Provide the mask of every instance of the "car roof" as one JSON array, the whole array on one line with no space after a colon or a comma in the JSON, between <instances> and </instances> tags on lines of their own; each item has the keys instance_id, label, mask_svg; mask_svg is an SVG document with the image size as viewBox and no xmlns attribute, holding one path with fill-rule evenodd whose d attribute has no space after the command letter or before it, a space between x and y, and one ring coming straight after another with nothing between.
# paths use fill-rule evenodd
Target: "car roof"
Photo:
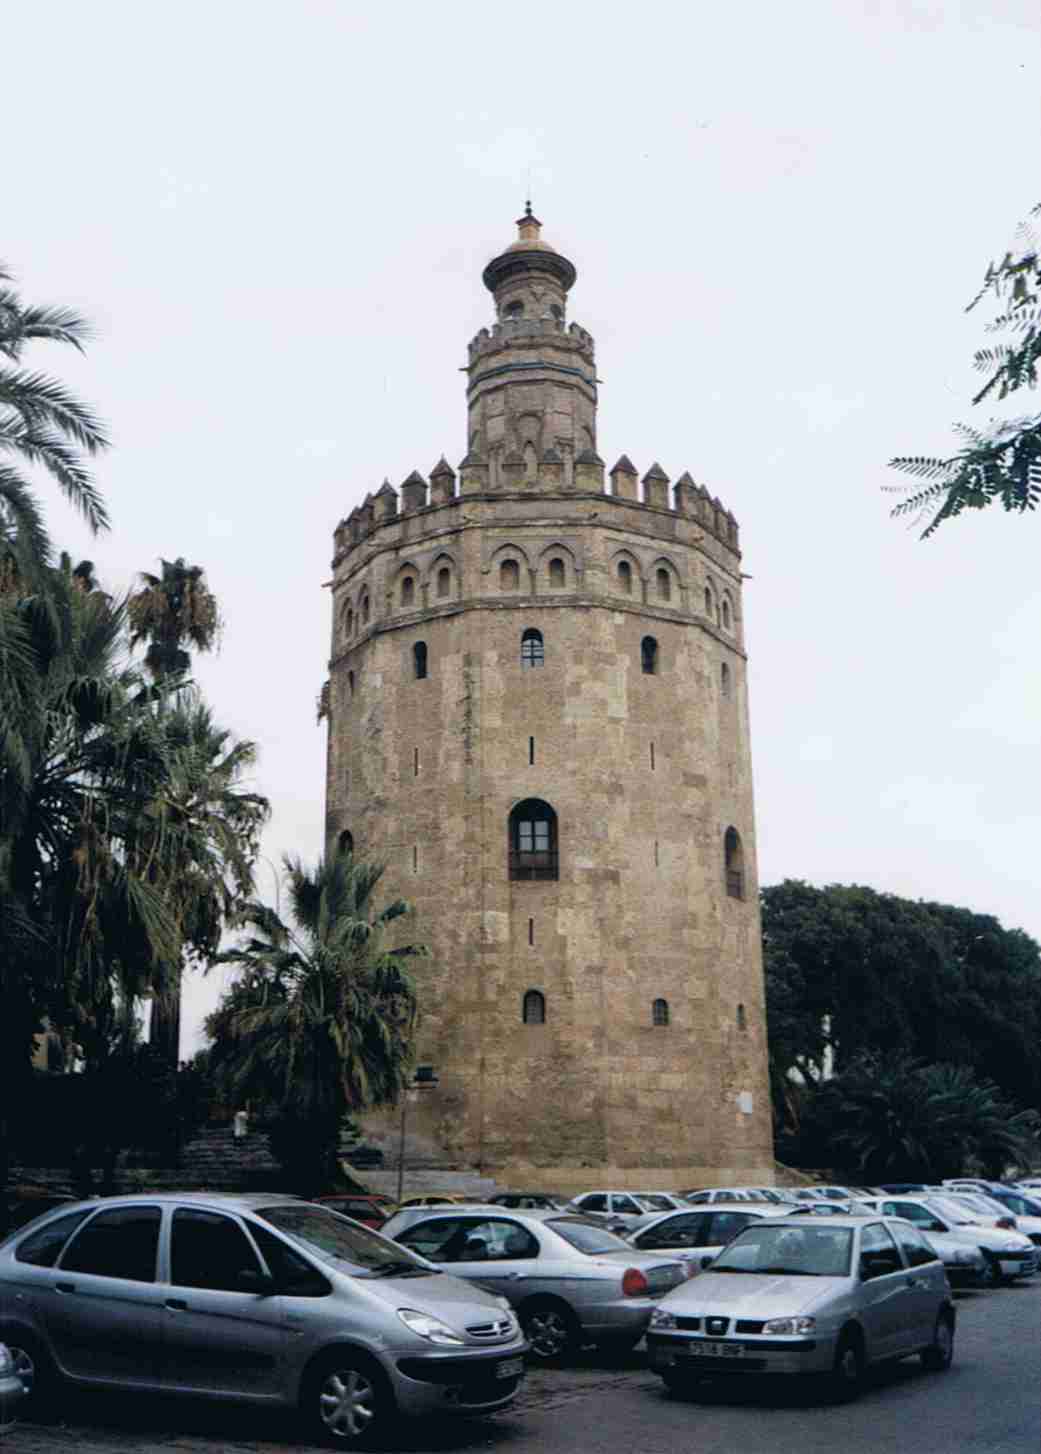
<instances>
[{"instance_id":1,"label":"car roof","mask_svg":"<svg viewBox=\"0 0 1041 1454\"><path fill-rule=\"evenodd\" d=\"M250 1211L280 1203L299 1205L305 1200L294 1194L281 1192L259 1193L233 1193L192 1190L180 1192L168 1190L156 1191L143 1190L137 1193L87 1198L64 1202L52 1210L65 1213L82 1207L97 1210L139 1205L143 1203L173 1205L194 1204L210 1206L227 1210Z\"/></svg>"}]
</instances>

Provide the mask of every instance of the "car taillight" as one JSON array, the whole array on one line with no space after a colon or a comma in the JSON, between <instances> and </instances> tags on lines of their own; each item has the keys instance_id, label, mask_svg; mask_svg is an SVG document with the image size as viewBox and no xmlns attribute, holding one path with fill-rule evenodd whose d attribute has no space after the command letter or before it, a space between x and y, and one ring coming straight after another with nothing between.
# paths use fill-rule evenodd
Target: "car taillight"
<instances>
[{"instance_id":1,"label":"car taillight","mask_svg":"<svg viewBox=\"0 0 1041 1454\"><path fill-rule=\"evenodd\" d=\"M1016 1218L1009 1216L1006 1216L997 1218L995 1225L997 1228L1011 1230L1015 1230L1017 1226Z\"/></svg>"},{"instance_id":2,"label":"car taillight","mask_svg":"<svg viewBox=\"0 0 1041 1454\"><path fill-rule=\"evenodd\" d=\"M622 1280L622 1293L627 1296L641 1296L646 1294L649 1290L648 1280L641 1270L630 1268L625 1271Z\"/></svg>"}]
</instances>

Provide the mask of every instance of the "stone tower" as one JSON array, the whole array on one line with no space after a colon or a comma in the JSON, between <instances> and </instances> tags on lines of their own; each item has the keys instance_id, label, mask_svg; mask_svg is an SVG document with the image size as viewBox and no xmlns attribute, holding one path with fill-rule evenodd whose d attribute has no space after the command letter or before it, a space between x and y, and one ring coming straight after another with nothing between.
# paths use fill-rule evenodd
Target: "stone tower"
<instances>
[{"instance_id":1,"label":"stone tower","mask_svg":"<svg viewBox=\"0 0 1041 1454\"><path fill-rule=\"evenodd\" d=\"M436 1067L441 1084L416 1107L414 1121L435 1159L527 1186L567 1189L609 1184L670 1187L773 1177L737 521L686 472L671 484L657 463L642 478L624 454L608 475L597 452L597 385L592 336L565 316L576 268L543 240L529 205L514 243L483 270L496 316L469 344L467 452L456 474L446 461L372 493L335 530L326 836L388 866L384 886L415 904L413 932L434 954L418 967L423 1015L418 1058Z\"/></svg>"}]
</instances>

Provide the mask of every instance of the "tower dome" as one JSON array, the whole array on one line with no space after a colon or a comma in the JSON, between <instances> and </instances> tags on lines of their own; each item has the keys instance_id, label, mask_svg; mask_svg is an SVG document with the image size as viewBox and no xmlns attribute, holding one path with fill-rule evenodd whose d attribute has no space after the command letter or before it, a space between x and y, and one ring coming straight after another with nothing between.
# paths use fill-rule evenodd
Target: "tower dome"
<instances>
[{"instance_id":1,"label":"tower dome","mask_svg":"<svg viewBox=\"0 0 1041 1454\"><path fill-rule=\"evenodd\" d=\"M563 317L575 266L545 242L528 206L516 241L483 269L497 315L469 344L466 448L457 476L447 461L369 493L334 532L326 843L351 842L359 857L387 863L386 890L415 904L409 935L432 948L420 970L419 1060L436 1067L440 1084L410 1114L414 1158L548 1189L772 1179L772 1153L737 520L686 471L674 483L656 462L642 476L624 454L608 475L596 450L597 388L592 335ZM397 1138L377 1115L368 1125L393 1155Z\"/></svg>"}]
</instances>

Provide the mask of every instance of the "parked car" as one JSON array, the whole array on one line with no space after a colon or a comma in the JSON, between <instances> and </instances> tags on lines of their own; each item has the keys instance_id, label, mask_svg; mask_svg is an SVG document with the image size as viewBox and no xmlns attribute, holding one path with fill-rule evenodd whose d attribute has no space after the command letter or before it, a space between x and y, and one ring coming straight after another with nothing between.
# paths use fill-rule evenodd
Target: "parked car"
<instances>
[{"instance_id":1,"label":"parked car","mask_svg":"<svg viewBox=\"0 0 1041 1454\"><path fill-rule=\"evenodd\" d=\"M871 1214L871 1206L859 1200L851 1200L843 1202L831 1200L801 1202L790 1208L787 1215L820 1215L825 1216L842 1215L851 1216Z\"/></svg>"},{"instance_id":2,"label":"parked car","mask_svg":"<svg viewBox=\"0 0 1041 1454\"><path fill-rule=\"evenodd\" d=\"M1041 1177L1029 1177L1020 1179L1014 1184L1018 1189L1033 1192L1041 1192Z\"/></svg>"},{"instance_id":3,"label":"parked car","mask_svg":"<svg viewBox=\"0 0 1041 1454\"><path fill-rule=\"evenodd\" d=\"M636 1219L658 1211L666 1209L646 1202L639 1193L624 1191L605 1191L599 1190L581 1194L567 1203L566 1210L582 1215L593 1213L608 1217L612 1225L621 1230L633 1225Z\"/></svg>"},{"instance_id":4,"label":"parked car","mask_svg":"<svg viewBox=\"0 0 1041 1454\"><path fill-rule=\"evenodd\" d=\"M734 1236L757 1218L775 1218L778 1214L777 1208L768 1204L735 1203L730 1205L716 1204L711 1207L670 1213L647 1219L643 1225L630 1233L627 1239L641 1251L667 1252L687 1264L689 1276L693 1276L709 1265Z\"/></svg>"},{"instance_id":5,"label":"parked car","mask_svg":"<svg viewBox=\"0 0 1041 1454\"><path fill-rule=\"evenodd\" d=\"M342 1193L320 1195L313 1200L318 1204L355 1220L378 1231L392 1213L393 1208L388 1206L379 1198L369 1195Z\"/></svg>"},{"instance_id":6,"label":"parked car","mask_svg":"<svg viewBox=\"0 0 1041 1454\"><path fill-rule=\"evenodd\" d=\"M951 1365L957 1316L941 1261L914 1228L894 1218L760 1218L743 1230L720 1254L713 1267L666 1296L653 1314L647 1337L650 1364L671 1390L690 1388L700 1379L725 1374L817 1375L828 1379L837 1397L852 1397L859 1391L867 1365L919 1353L927 1368L942 1371Z\"/></svg>"},{"instance_id":7,"label":"parked car","mask_svg":"<svg viewBox=\"0 0 1041 1454\"><path fill-rule=\"evenodd\" d=\"M527 1343L507 1300L435 1270L404 1248L317 1205L284 1196L187 1193L126 1196L81 1204L51 1215L0 1244L0 1334L16 1358L27 1403L48 1406L61 1382L297 1407L311 1437L351 1448L398 1414L495 1410L509 1405L523 1375Z\"/></svg>"},{"instance_id":8,"label":"parked car","mask_svg":"<svg viewBox=\"0 0 1041 1454\"><path fill-rule=\"evenodd\" d=\"M486 1200L488 1204L523 1210L527 1209L538 1210L563 1210L567 1201L563 1198L544 1193L512 1192L498 1193Z\"/></svg>"},{"instance_id":9,"label":"parked car","mask_svg":"<svg viewBox=\"0 0 1041 1454\"><path fill-rule=\"evenodd\" d=\"M9 1431L14 1425L17 1411L24 1398L24 1387L14 1357L6 1345L0 1343L0 1435Z\"/></svg>"},{"instance_id":10,"label":"parked car","mask_svg":"<svg viewBox=\"0 0 1041 1454\"><path fill-rule=\"evenodd\" d=\"M989 1203L999 1214L1003 1212L1015 1219L1015 1229L1027 1236L1036 1246L1041 1246L1041 1201L1024 1192L998 1185L992 1185L986 1194L968 1194L971 1201Z\"/></svg>"},{"instance_id":11,"label":"parked car","mask_svg":"<svg viewBox=\"0 0 1041 1454\"><path fill-rule=\"evenodd\" d=\"M773 1203L773 1198L765 1195L761 1188L722 1187L720 1188L694 1188L681 1194L690 1205L712 1204L719 1202L729 1203L740 1202L762 1202Z\"/></svg>"},{"instance_id":12,"label":"parked car","mask_svg":"<svg viewBox=\"0 0 1041 1454\"><path fill-rule=\"evenodd\" d=\"M639 1251L603 1227L580 1216L553 1211L511 1211L498 1206L402 1211L388 1222L384 1233L435 1264L506 1297L516 1309L533 1358L545 1362L562 1359L585 1342L616 1350L632 1347L643 1335L656 1300L687 1277L684 1266L673 1257Z\"/></svg>"},{"instance_id":13,"label":"parked car","mask_svg":"<svg viewBox=\"0 0 1041 1454\"><path fill-rule=\"evenodd\" d=\"M398 1208L413 1207L421 1207L445 1205L459 1205L472 1204L476 1199L462 1194L433 1192L414 1195L404 1199L398 1204Z\"/></svg>"},{"instance_id":14,"label":"parked car","mask_svg":"<svg viewBox=\"0 0 1041 1454\"><path fill-rule=\"evenodd\" d=\"M986 1260L984 1283L995 1287L1003 1280L1032 1275L1038 1268L1038 1253L1028 1239L1018 1233L985 1225L971 1219L971 1214L951 1198L937 1196L879 1198L871 1205L884 1216L901 1218L913 1224L919 1232L931 1237L933 1233L945 1234L980 1251Z\"/></svg>"},{"instance_id":15,"label":"parked car","mask_svg":"<svg viewBox=\"0 0 1041 1454\"><path fill-rule=\"evenodd\" d=\"M966 1211L974 1221L984 1226L990 1226L1012 1231L1018 1230L1017 1219L1011 1211L988 1196L978 1192L957 1192L944 1187L941 1191L934 1190L930 1195L935 1196L943 1196Z\"/></svg>"}]
</instances>

